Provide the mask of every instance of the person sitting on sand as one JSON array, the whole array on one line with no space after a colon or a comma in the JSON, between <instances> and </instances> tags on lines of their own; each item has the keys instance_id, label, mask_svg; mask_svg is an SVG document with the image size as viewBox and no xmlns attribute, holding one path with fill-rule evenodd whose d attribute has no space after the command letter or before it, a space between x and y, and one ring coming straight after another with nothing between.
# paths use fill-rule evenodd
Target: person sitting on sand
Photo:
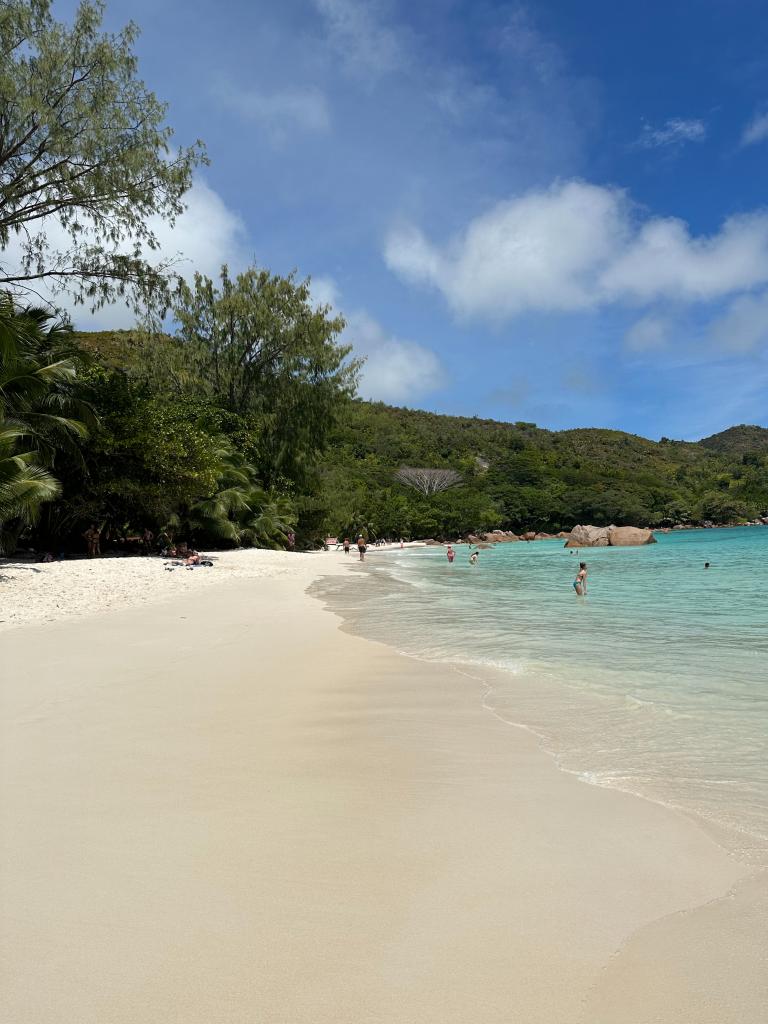
<instances>
[{"instance_id":1,"label":"person sitting on sand","mask_svg":"<svg viewBox=\"0 0 768 1024\"><path fill-rule=\"evenodd\" d=\"M100 556L100 541L101 535L100 530L92 523L88 530L84 532L83 536L87 543L87 552L89 557L95 557Z\"/></svg>"},{"instance_id":2,"label":"person sitting on sand","mask_svg":"<svg viewBox=\"0 0 768 1024\"><path fill-rule=\"evenodd\" d=\"M585 562L580 562L580 567L573 585L577 595L582 596L586 595L587 591L587 566Z\"/></svg>"}]
</instances>

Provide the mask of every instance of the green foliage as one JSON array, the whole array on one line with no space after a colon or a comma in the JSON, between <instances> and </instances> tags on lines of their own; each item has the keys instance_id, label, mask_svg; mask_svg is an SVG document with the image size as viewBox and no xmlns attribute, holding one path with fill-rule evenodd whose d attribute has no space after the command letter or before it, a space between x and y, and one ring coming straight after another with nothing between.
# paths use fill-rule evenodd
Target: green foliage
<instances>
[{"instance_id":1,"label":"green foliage","mask_svg":"<svg viewBox=\"0 0 768 1024\"><path fill-rule=\"evenodd\" d=\"M348 405L321 465L322 487L328 509L325 520L327 532L352 534L364 523L372 536L452 536L498 528L558 531L578 523L663 526L708 520L731 523L763 513L768 509L767 432L759 428L736 428L740 444L734 448L732 430L722 451L715 437L698 444L665 440L657 443L618 431L587 429L551 433L528 423L506 424L475 418L452 417L355 401ZM397 483L396 470L405 461L418 465L461 471L464 484L426 501ZM744 451L745 438L755 445L756 451Z\"/></svg>"},{"instance_id":2,"label":"green foliage","mask_svg":"<svg viewBox=\"0 0 768 1024\"><path fill-rule=\"evenodd\" d=\"M254 544L285 547L292 531L307 545L319 539L327 510L318 492L316 465L339 411L348 402L358 365L347 358L349 349L335 342L343 322L310 305L308 286L252 269L232 282L223 270L221 291L200 277L194 290L179 291L179 336L137 331L77 335L79 381L99 415L99 427L80 450L81 460L69 460L63 467L64 496L46 514L39 530L48 545L78 538L87 523L99 522L112 537L172 526L180 537L201 543Z\"/></svg>"},{"instance_id":3,"label":"green foliage","mask_svg":"<svg viewBox=\"0 0 768 1024\"><path fill-rule=\"evenodd\" d=\"M57 450L71 450L73 438L83 439L87 432L83 420L74 418L73 413L91 419L90 408L78 398L75 366L71 359L64 358L70 339L69 331L44 311L33 308L19 309L8 294L0 293L0 548L13 548L20 531L37 520L42 505L54 499L60 493L60 485L48 470L54 463Z\"/></svg>"},{"instance_id":4,"label":"green foliage","mask_svg":"<svg viewBox=\"0 0 768 1024\"><path fill-rule=\"evenodd\" d=\"M328 308L312 306L308 282L297 283L292 276L282 277L254 267L232 279L225 265L217 287L210 278L197 274L193 289L181 282L172 310L179 325L178 336L186 363L195 368L199 388L218 406L241 419L249 437L250 454L264 481L271 486L286 478L295 482L305 481L317 453L323 449L341 398L353 394L359 363L349 359L350 348L335 341L344 327L343 318L330 316Z\"/></svg>"},{"instance_id":5,"label":"green foliage","mask_svg":"<svg viewBox=\"0 0 768 1024\"><path fill-rule=\"evenodd\" d=\"M77 300L96 306L125 293L142 307L150 300L164 304L169 264L151 265L146 253L158 247L150 219L157 216L172 223L183 209L182 196L190 188L193 168L205 158L200 142L189 149L171 147L172 130L165 124L166 108L137 76L137 60L132 50L139 30L132 23L115 35L101 32L104 5L98 0L82 0L70 27L53 19L50 0L5 0L0 8L0 249L5 249L14 235L22 251L22 267L0 266L0 284L22 288L43 280L52 290L70 290ZM66 238L59 249L53 244L44 227L56 222Z\"/></svg>"}]
</instances>

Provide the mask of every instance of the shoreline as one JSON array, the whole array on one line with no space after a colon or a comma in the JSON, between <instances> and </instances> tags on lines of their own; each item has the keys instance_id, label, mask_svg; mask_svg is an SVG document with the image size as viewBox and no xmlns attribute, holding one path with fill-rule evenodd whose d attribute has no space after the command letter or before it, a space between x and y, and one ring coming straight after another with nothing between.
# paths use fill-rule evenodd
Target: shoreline
<instances>
[{"instance_id":1,"label":"shoreline","mask_svg":"<svg viewBox=\"0 0 768 1024\"><path fill-rule=\"evenodd\" d=\"M9 629L4 635L4 814L8 815L4 905L9 963L6 1017L22 1024L66 1020L144 1024L352 1022L506 1024L517 1015L532 1022L753 1024L764 1014L752 941L765 880L736 863L686 815L620 792L584 785L558 768L536 739L487 714L473 684L442 666L400 656L389 645L351 635L306 587L321 574L342 572L343 560L310 555L290 572L269 551L255 575L90 617ZM729 937L742 962L725 972L712 960L729 962ZM365 574L345 573L347 586L364 586ZM661 975L663 1002L647 989ZM690 956L680 964L681 931ZM707 1016L715 997L719 1016Z\"/></svg>"},{"instance_id":2,"label":"shoreline","mask_svg":"<svg viewBox=\"0 0 768 1024\"><path fill-rule=\"evenodd\" d=\"M593 760L570 744L561 717L566 703L578 702L578 712L588 720L592 714L601 714L606 706L602 701L612 699L611 695L600 695L567 688L561 679L538 677L529 670L521 678L513 666L475 656L467 649L420 655L414 647L413 636L409 642L383 641L404 656L428 665L441 664L464 672L484 689L483 707L508 725L531 733L560 770L595 788L617 791L652 803L683 815L703 829L731 855L755 871L768 870L768 839L763 818L759 820L736 814L723 815L718 812L726 805L712 808L689 792L681 792L665 783L663 774L652 780L635 777L631 773L613 772L603 763L596 772ZM310 587L310 593L316 593L329 609L342 617L342 630L378 643L375 621L344 601L343 593L330 581L328 586ZM411 583L385 565L374 565L370 568L401 587L412 587ZM517 691L512 695L510 684L520 679ZM389 624L394 634L397 630L396 619ZM617 705L621 694L612 698Z\"/></svg>"}]
</instances>

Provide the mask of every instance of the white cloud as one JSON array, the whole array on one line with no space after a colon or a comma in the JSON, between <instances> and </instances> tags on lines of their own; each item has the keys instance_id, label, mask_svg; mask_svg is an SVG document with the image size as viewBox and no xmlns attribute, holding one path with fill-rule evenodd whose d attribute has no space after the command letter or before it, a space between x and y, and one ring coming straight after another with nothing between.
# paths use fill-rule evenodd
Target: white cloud
<instances>
[{"instance_id":1,"label":"white cloud","mask_svg":"<svg viewBox=\"0 0 768 1024\"><path fill-rule=\"evenodd\" d=\"M358 311L349 315L346 336L354 345L356 353L366 355L366 362L362 372L359 390L362 397L398 404L407 403L446 384L447 376L439 357L431 350L417 343L400 339L388 334L380 324L363 311Z\"/></svg>"},{"instance_id":2,"label":"white cloud","mask_svg":"<svg viewBox=\"0 0 768 1024\"><path fill-rule=\"evenodd\" d=\"M499 204L470 223L465 233L440 250L414 228L398 229L389 236L384 253L387 264L405 278L437 286L458 313L503 318L528 310L579 310L594 305L595 279L621 245L628 225L623 193L574 181L545 191L535 191Z\"/></svg>"},{"instance_id":3,"label":"white cloud","mask_svg":"<svg viewBox=\"0 0 768 1024\"><path fill-rule=\"evenodd\" d=\"M644 223L632 240L603 272L599 286L607 296L647 301L662 297L685 301L709 301L768 281L768 213L756 212L727 219L718 233L711 236L692 237L684 221L672 218L654 218Z\"/></svg>"},{"instance_id":4,"label":"white cloud","mask_svg":"<svg viewBox=\"0 0 768 1024\"><path fill-rule=\"evenodd\" d=\"M649 124L645 124L639 137L634 144L640 148L649 149L681 145L687 142L702 142L706 137L707 131L705 123L698 119L689 119L673 118L667 120L661 127L654 127Z\"/></svg>"},{"instance_id":5,"label":"white cloud","mask_svg":"<svg viewBox=\"0 0 768 1024\"><path fill-rule=\"evenodd\" d=\"M338 308L340 296L340 292L337 282L330 276L321 275L311 278L310 291L311 296L314 303L319 306L329 306Z\"/></svg>"},{"instance_id":6,"label":"white cloud","mask_svg":"<svg viewBox=\"0 0 768 1024\"><path fill-rule=\"evenodd\" d=\"M639 219L626 194L617 189L573 181L556 184L547 191L532 191L499 204L470 223L465 231L442 247L432 243L411 225L394 230L386 240L384 256L389 267L407 280L437 287L457 314L500 320L528 311L581 311L619 302L642 305L665 298L678 302L711 301L768 283L768 213L760 211L731 218L713 236L692 236L684 222L673 218Z\"/></svg>"},{"instance_id":7,"label":"white cloud","mask_svg":"<svg viewBox=\"0 0 768 1024\"><path fill-rule=\"evenodd\" d=\"M260 124L274 142L281 143L295 131L319 134L327 132L331 124L330 110L326 96L316 88L283 90L270 93L240 88L228 82L216 87L216 95L224 106L243 118Z\"/></svg>"},{"instance_id":8,"label":"white cloud","mask_svg":"<svg viewBox=\"0 0 768 1024\"><path fill-rule=\"evenodd\" d=\"M747 125L742 135L742 145L748 145L758 143L768 140L768 112L756 115Z\"/></svg>"},{"instance_id":9,"label":"white cloud","mask_svg":"<svg viewBox=\"0 0 768 1024\"><path fill-rule=\"evenodd\" d=\"M408 402L443 386L447 381L447 375L440 359L433 351L418 343L398 338L390 334L364 310L358 309L344 315L347 325L341 340L353 346L355 356L365 357L359 388L362 397L398 404ZM337 282L330 276L312 277L310 290L315 305L328 305L339 311L341 295Z\"/></svg>"},{"instance_id":10,"label":"white cloud","mask_svg":"<svg viewBox=\"0 0 768 1024\"><path fill-rule=\"evenodd\" d=\"M737 352L749 352L761 345L768 344L768 291L758 295L744 295L735 299L723 315L713 322L710 328L710 333L713 340L722 347Z\"/></svg>"},{"instance_id":11,"label":"white cloud","mask_svg":"<svg viewBox=\"0 0 768 1024\"><path fill-rule=\"evenodd\" d=\"M666 319L652 315L648 315L637 321L627 332L625 336L626 347L635 352L642 352L662 348L668 340L670 325Z\"/></svg>"},{"instance_id":12,"label":"white cloud","mask_svg":"<svg viewBox=\"0 0 768 1024\"><path fill-rule=\"evenodd\" d=\"M224 262L228 263L233 270L242 270L249 260L245 228L240 218L203 179L197 178L185 198L187 209L177 220L173 227L159 217L149 219L149 225L157 237L159 250L145 251L144 256L150 263L159 263L166 259L179 259L173 270L190 282L197 271L214 278ZM135 323L135 315L124 302L117 302L91 313L87 305L76 305L69 295L56 294L42 282L30 282L39 296L69 313L76 326L86 329L110 329L131 328ZM51 249L67 252L71 240L58 222L50 221L43 226ZM17 238L13 238L8 247L0 253L0 263L7 267L19 267L21 263L21 249Z\"/></svg>"},{"instance_id":13,"label":"white cloud","mask_svg":"<svg viewBox=\"0 0 768 1024\"><path fill-rule=\"evenodd\" d=\"M364 78L376 78L403 66L403 39L392 29L383 23L379 4L374 0L313 0L314 5L326 22L329 40L348 69Z\"/></svg>"}]
</instances>

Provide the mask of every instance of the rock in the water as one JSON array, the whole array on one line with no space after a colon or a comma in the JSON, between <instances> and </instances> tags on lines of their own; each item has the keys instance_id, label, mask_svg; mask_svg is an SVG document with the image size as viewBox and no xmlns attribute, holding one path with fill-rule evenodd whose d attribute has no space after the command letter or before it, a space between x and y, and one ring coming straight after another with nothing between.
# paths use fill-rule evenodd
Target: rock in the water
<instances>
[{"instance_id":1,"label":"rock in the water","mask_svg":"<svg viewBox=\"0 0 768 1024\"><path fill-rule=\"evenodd\" d=\"M560 531L556 536L560 539L567 539L571 536L570 532L564 531Z\"/></svg>"},{"instance_id":2,"label":"rock in the water","mask_svg":"<svg viewBox=\"0 0 768 1024\"><path fill-rule=\"evenodd\" d=\"M608 528L608 541L610 546L639 546L648 544L657 543L652 530L628 526L622 527L612 526Z\"/></svg>"},{"instance_id":3,"label":"rock in the water","mask_svg":"<svg viewBox=\"0 0 768 1024\"><path fill-rule=\"evenodd\" d=\"M573 528L567 541L564 547L571 548L593 547L608 546L609 542L608 537L608 533L609 527L599 527L588 525L578 525Z\"/></svg>"},{"instance_id":4,"label":"rock in the water","mask_svg":"<svg viewBox=\"0 0 768 1024\"><path fill-rule=\"evenodd\" d=\"M637 546L656 543L653 532L649 529L628 526L624 527L609 526L605 527L598 527L587 525L579 525L574 527L565 545L568 548L578 548L612 546Z\"/></svg>"}]
</instances>

